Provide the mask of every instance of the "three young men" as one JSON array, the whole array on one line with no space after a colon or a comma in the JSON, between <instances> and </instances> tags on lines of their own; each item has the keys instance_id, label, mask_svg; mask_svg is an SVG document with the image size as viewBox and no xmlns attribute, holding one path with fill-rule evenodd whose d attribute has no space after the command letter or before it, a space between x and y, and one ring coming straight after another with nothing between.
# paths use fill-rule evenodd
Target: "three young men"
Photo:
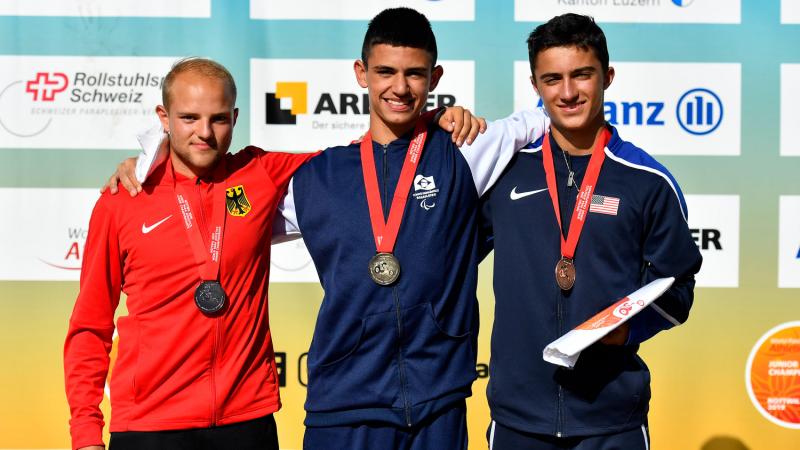
<instances>
[{"instance_id":1,"label":"three young men","mask_svg":"<svg viewBox=\"0 0 800 450\"><path fill-rule=\"evenodd\" d=\"M673 176L649 155L623 139L604 119L604 93L614 78L604 34L590 17L565 13L534 29L528 40L531 80L551 119L549 133L518 154L484 201L485 223L494 248L495 319L491 344L490 379L487 391L492 419L488 434L490 448L521 450L569 449L582 450L619 449L648 449L647 413L650 394L648 369L637 353L639 344L661 331L686 321L693 299L694 275L700 268L701 256L689 233L685 200ZM674 285L650 306L603 340L583 351L573 370L558 367L542 360L541 351L545 346L621 298L658 277L676 277ZM578 203L579 194L591 202Z\"/></svg>"},{"instance_id":2,"label":"three young men","mask_svg":"<svg viewBox=\"0 0 800 450\"><path fill-rule=\"evenodd\" d=\"M458 151L447 134L420 121L421 110L443 71L436 64L436 44L426 18L413 10L397 9L382 12L371 22L355 70L359 84L370 91L370 133L359 143L328 149L297 171L281 204L278 228L285 233L302 232L325 290L310 353L305 448L466 448L465 401L475 376L476 305L478 200L493 184L518 148L542 135L548 120L532 111L494 124L472 145ZM494 448L646 448L647 371L636 353L637 343L685 319L691 302L692 279L701 261L685 225L685 204L672 176L644 152L621 140L612 128L607 143L603 118L603 92L613 78L602 33L588 17L570 15L557 18L533 32L530 40L532 81L553 121L543 149L517 156L485 201L488 220L494 231L496 309L489 394L493 420L489 444ZM622 331L584 353L575 371L558 370L540 360L539 349L620 297L655 277L677 275L676 285ZM585 227L574 249L557 245L577 229L570 221L578 188L597 187L592 198L610 204L603 215L587 206ZM572 263L571 276L554 279L555 264ZM604 155L606 160L591 165L589 155ZM542 165L546 151L554 157ZM602 172L595 182L584 181Z\"/></svg>"}]
</instances>

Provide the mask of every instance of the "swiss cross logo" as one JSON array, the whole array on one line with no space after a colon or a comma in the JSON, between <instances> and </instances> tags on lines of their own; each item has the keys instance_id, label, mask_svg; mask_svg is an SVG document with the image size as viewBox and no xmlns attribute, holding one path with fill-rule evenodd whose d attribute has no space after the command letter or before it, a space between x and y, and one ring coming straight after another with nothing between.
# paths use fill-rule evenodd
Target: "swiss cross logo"
<instances>
[{"instance_id":1,"label":"swiss cross logo","mask_svg":"<svg viewBox=\"0 0 800 450\"><path fill-rule=\"evenodd\" d=\"M54 101L56 94L67 89L68 83L68 78L66 74L62 73L57 73L37 72L35 79L27 81L26 86L26 92L33 94L33 101Z\"/></svg>"}]
</instances>

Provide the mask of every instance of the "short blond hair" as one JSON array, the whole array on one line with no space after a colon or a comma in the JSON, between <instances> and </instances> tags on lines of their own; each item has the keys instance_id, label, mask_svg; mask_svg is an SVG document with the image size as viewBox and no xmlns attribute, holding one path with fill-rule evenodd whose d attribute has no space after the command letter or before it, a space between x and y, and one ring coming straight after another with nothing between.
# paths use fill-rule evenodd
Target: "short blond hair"
<instances>
[{"instance_id":1,"label":"short blond hair","mask_svg":"<svg viewBox=\"0 0 800 450\"><path fill-rule=\"evenodd\" d=\"M237 90L234 79L228 70L222 65L210 59L198 57L187 57L176 62L163 80L162 89L162 101L165 108L169 108L170 95L171 87L176 77L183 73L195 73L210 78L219 80L223 82L228 90L235 106L237 94Z\"/></svg>"}]
</instances>

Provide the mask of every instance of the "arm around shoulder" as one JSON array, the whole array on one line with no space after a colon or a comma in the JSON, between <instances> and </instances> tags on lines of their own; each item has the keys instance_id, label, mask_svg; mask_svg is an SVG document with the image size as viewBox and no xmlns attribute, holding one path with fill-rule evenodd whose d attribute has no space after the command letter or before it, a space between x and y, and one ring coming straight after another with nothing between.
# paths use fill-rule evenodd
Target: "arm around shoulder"
<instances>
[{"instance_id":1,"label":"arm around shoulder","mask_svg":"<svg viewBox=\"0 0 800 450\"><path fill-rule=\"evenodd\" d=\"M531 110L524 110L513 114L505 118L489 123L486 132L478 136L472 144L463 146L461 150L471 169L479 197L489 190L517 152L529 143L538 139L544 134L549 124L549 119L542 108Z\"/></svg>"}]
</instances>

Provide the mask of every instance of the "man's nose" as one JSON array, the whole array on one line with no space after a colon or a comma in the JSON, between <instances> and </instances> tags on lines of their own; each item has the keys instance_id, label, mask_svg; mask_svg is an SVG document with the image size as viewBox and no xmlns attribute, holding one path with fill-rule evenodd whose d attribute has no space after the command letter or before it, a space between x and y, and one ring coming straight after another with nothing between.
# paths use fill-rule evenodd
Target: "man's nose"
<instances>
[{"instance_id":1,"label":"man's nose","mask_svg":"<svg viewBox=\"0 0 800 450\"><path fill-rule=\"evenodd\" d=\"M208 120L198 120L196 123L195 134L202 139L208 139L212 135L212 131L211 122Z\"/></svg>"},{"instance_id":2,"label":"man's nose","mask_svg":"<svg viewBox=\"0 0 800 450\"><path fill-rule=\"evenodd\" d=\"M409 86L406 77L401 74L397 74L393 80L392 86L392 90L395 95L401 96L405 95L410 91Z\"/></svg>"},{"instance_id":3,"label":"man's nose","mask_svg":"<svg viewBox=\"0 0 800 450\"><path fill-rule=\"evenodd\" d=\"M578 94L577 93L577 89L573 80L569 79L565 79L561 86L560 95L563 101L572 101L576 99Z\"/></svg>"}]
</instances>

